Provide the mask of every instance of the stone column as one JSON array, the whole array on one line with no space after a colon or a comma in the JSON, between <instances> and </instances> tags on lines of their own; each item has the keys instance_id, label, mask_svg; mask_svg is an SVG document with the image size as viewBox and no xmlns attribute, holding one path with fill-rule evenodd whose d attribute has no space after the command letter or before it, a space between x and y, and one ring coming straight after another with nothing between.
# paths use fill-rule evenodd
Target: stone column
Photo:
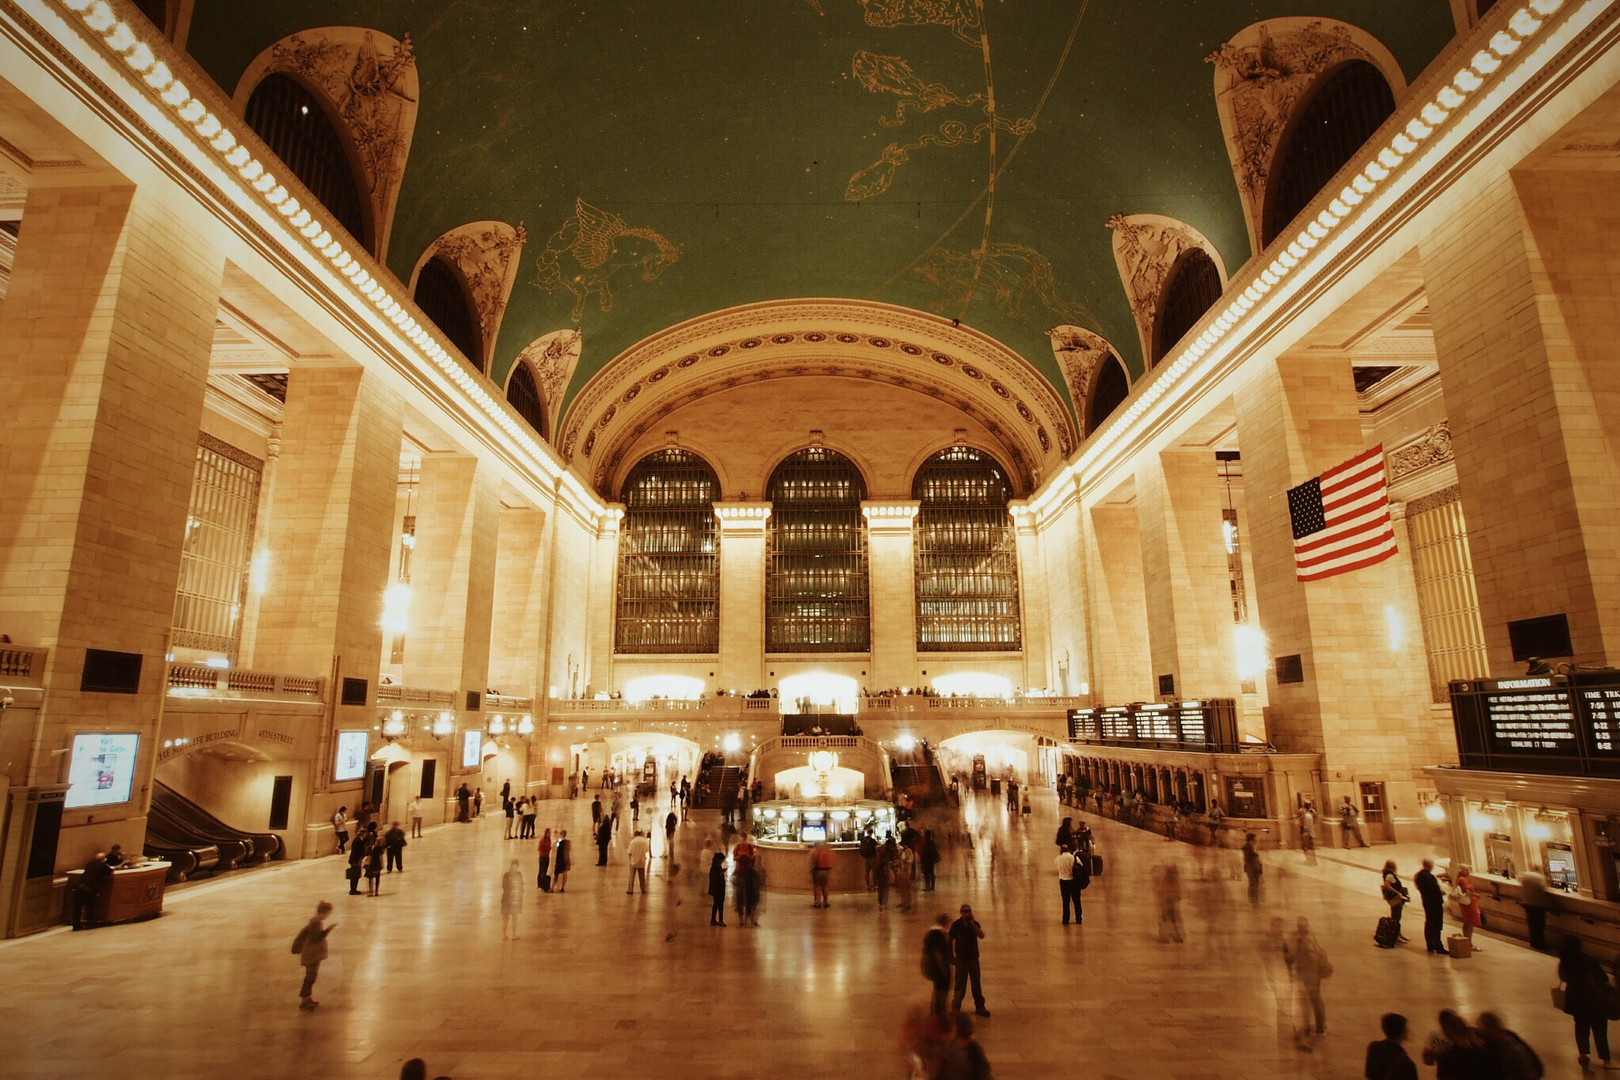
<instances>
[{"instance_id":1,"label":"stone column","mask_svg":"<svg viewBox=\"0 0 1620 1080\"><path fill-rule=\"evenodd\" d=\"M0 627L20 646L48 647L43 703L8 772L14 785L54 784L68 775L64 756L78 732L134 733L140 736L129 803L65 812L56 866L78 866L112 841L139 852L166 690L165 655L174 606L223 265L220 236L181 218L155 196L127 186L50 189L43 181L30 187L7 296L0 308L0 396L8 413L0 443ZM127 677L130 691L104 692L86 687L86 671ZM88 660L89 649L112 654L116 673ZM7 864L0 873L2 889L18 868Z\"/></svg>"},{"instance_id":2,"label":"stone column","mask_svg":"<svg viewBox=\"0 0 1620 1080\"><path fill-rule=\"evenodd\" d=\"M1427 670L1408 641L1391 640L1392 621L1416 627L1416 611L1403 610L1411 590L1400 587L1408 552L1375 565L1319 581L1299 582L1294 562L1292 532L1285 491L1365 450L1358 400L1348 362L1286 356L1256 369L1234 396L1248 499L1256 594L1272 658L1297 656L1304 681L1279 683L1276 663L1268 674L1267 732L1283 752L1323 754L1324 790L1318 793L1318 805L1327 814L1343 794L1359 801L1359 783L1384 783L1389 804L1401 815L1416 817L1417 805L1408 733L1428 708Z\"/></svg>"},{"instance_id":3,"label":"stone column","mask_svg":"<svg viewBox=\"0 0 1620 1080\"><path fill-rule=\"evenodd\" d=\"M489 685L510 696L544 698L546 689L540 684L542 657L541 631L545 623L544 541L547 514L544 510L525 508L504 508L500 511L489 663Z\"/></svg>"},{"instance_id":4,"label":"stone column","mask_svg":"<svg viewBox=\"0 0 1620 1080\"><path fill-rule=\"evenodd\" d=\"M771 510L770 502L726 501L713 504L720 531L720 629L719 687L745 693L765 686L764 650L765 634L765 569L766 531Z\"/></svg>"},{"instance_id":5,"label":"stone column","mask_svg":"<svg viewBox=\"0 0 1620 1080\"><path fill-rule=\"evenodd\" d=\"M1044 537L1040 534L1035 516L1024 501L1009 503L1009 512L1013 520L1018 574L1021 626L1021 644L1024 662L1023 688L1028 689L1055 686L1056 680L1050 660L1051 620L1050 592L1046 577L1046 564L1043 558Z\"/></svg>"},{"instance_id":6,"label":"stone column","mask_svg":"<svg viewBox=\"0 0 1620 1080\"><path fill-rule=\"evenodd\" d=\"M1043 600L1047 609L1047 685L1066 695L1089 695L1092 683L1087 568L1092 556L1082 534L1082 516L1074 479L1065 477L1061 494L1056 492L1043 511L1038 524L1040 566Z\"/></svg>"},{"instance_id":7,"label":"stone column","mask_svg":"<svg viewBox=\"0 0 1620 1080\"><path fill-rule=\"evenodd\" d=\"M1503 175L1470 199L1468 214L1449 215L1421 242L1422 264L1465 512L1491 671L1500 677L1524 672L1510 645L1508 623L1545 616L1566 616L1574 658L1583 663L1613 663L1620 658L1620 551L1612 540L1620 519L1620 314L1614 301L1614 281L1620 277L1620 178L1610 171L1525 171Z\"/></svg>"},{"instance_id":8,"label":"stone column","mask_svg":"<svg viewBox=\"0 0 1620 1080\"><path fill-rule=\"evenodd\" d=\"M599 520L590 554L589 589L590 598L587 608L588 665L584 677L585 690L588 696L602 690L614 689L614 669L613 664L617 590L618 552L621 526L625 512L623 506L615 506Z\"/></svg>"},{"instance_id":9,"label":"stone column","mask_svg":"<svg viewBox=\"0 0 1620 1080\"><path fill-rule=\"evenodd\" d=\"M416 541L411 564L411 608L403 671L406 686L454 690L463 727L484 727L483 712L470 708L487 690L500 510L495 475L470 454L430 453L423 456L418 487ZM460 767L460 754L452 753L452 771Z\"/></svg>"},{"instance_id":10,"label":"stone column","mask_svg":"<svg viewBox=\"0 0 1620 1080\"><path fill-rule=\"evenodd\" d=\"M1135 473L1149 640L1154 676L1172 675L1176 695L1185 698L1217 697L1240 698L1234 646L1234 623L1229 571L1222 527L1222 505L1214 455L1207 450L1177 450L1144 456Z\"/></svg>"},{"instance_id":11,"label":"stone column","mask_svg":"<svg viewBox=\"0 0 1620 1080\"><path fill-rule=\"evenodd\" d=\"M275 492L270 504L265 565L266 591L260 599L254 661L258 668L330 678L336 657L338 679L336 716L339 727L373 726L375 690L384 642L380 622L384 592L388 584L403 421L399 396L359 365L299 366L290 374ZM364 680L348 684L356 702L342 704L343 680ZM317 762L317 775L325 775L326 765Z\"/></svg>"},{"instance_id":12,"label":"stone column","mask_svg":"<svg viewBox=\"0 0 1620 1080\"><path fill-rule=\"evenodd\" d=\"M915 571L914 522L920 510L920 501L866 501L860 504L867 523L870 593L871 659L866 685L873 690L918 683Z\"/></svg>"},{"instance_id":13,"label":"stone column","mask_svg":"<svg viewBox=\"0 0 1620 1080\"><path fill-rule=\"evenodd\" d=\"M1095 505L1082 519L1086 531L1091 621L1091 698L1098 705L1115 705L1156 698L1146 626L1146 602L1137 511L1135 505Z\"/></svg>"},{"instance_id":14,"label":"stone column","mask_svg":"<svg viewBox=\"0 0 1620 1080\"><path fill-rule=\"evenodd\" d=\"M275 491L281 448L281 425L278 420L268 442L260 486L258 507L251 547L248 590L244 599L241 622L242 634L238 652L240 667L254 668L261 599L269 584L269 553L271 513L275 505Z\"/></svg>"}]
</instances>

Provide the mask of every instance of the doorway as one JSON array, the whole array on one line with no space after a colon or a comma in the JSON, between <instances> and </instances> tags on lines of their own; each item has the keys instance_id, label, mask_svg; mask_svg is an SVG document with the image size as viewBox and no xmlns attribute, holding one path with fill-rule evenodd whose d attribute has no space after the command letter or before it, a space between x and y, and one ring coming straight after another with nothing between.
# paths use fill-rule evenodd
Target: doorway
<instances>
[{"instance_id":1,"label":"doorway","mask_svg":"<svg viewBox=\"0 0 1620 1080\"><path fill-rule=\"evenodd\" d=\"M1367 839L1371 842L1393 842L1394 838L1392 825L1386 801L1385 784L1381 782L1361 782L1359 786L1361 799L1362 820L1366 829Z\"/></svg>"}]
</instances>

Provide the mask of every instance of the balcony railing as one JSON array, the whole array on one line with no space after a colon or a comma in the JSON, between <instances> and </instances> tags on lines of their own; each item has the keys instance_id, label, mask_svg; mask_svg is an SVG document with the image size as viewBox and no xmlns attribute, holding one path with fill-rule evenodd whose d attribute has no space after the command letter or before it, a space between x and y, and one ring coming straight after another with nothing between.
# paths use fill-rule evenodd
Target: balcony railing
<instances>
[{"instance_id":1,"label":"balcony railing","mask_svg":"<svg viewBox=\"0 0 1620 1080\"><path fill-rule=\"evenodd\" d=\"M377 699L379 704L387 703L406 706L452 710L456 708L457 696L456 691L402 686L398 684L383 684L378 687Z\"/></svg>"},{"instance_id":2,"label":"balcony railing","mask_svg":"<svg viewBox=\"0 0 1620 1080\"><path fill-rule=\"evenodd\" d=\"M43 671L48 653L47 649L24 648L7 645L0 645L0 678L37 685L42 683Z\"/></svg>"},{"instance_id":3,"label":"balcony railing","mask_svg":"<svg viewBox=\"0 0 1620 1080\"><path fill-rule=\"evenodd\" d=\"M550 701L549 713L554 716L612 713L696 713L713 718L743 717L762 720L778 716L781 704L780 698L753 698L726 696L687 700L665 699L634 701L619 699L568 699ZM1028 715L1059 713L1089 704L1087 699L1074 697L1024 698L956 698L908 695L896 697L863 697L858 703L858 712L918 712L943 709L968 709ZM837 707L827 706L822 711L835 712Z\"/></svg>"},{"instance_id":4,"label":"balcony railing","mask_svg":"<svg viewBox=\"0 0 1620 1080\"><path fill-rule=\"evenodd\" d=\"M532 714L535 700L531 697L523 697L491 693L484 696L483 703L485 711L497 713L523 713Z\"/></svg>"},{"instance_id":5,"label":"balcony railing","mask_svg":"<svg viewBox=\"0 0 1620 1080\"><path fill-rule=\"evenodd\" d=\"M325 679L320 677L240 669L221 669L202 665L177 663L169 666L168 693L182 696L210 692L232 693L244 696L259 696L317 701L324 700Z\"/></svg>"}]
</instances>

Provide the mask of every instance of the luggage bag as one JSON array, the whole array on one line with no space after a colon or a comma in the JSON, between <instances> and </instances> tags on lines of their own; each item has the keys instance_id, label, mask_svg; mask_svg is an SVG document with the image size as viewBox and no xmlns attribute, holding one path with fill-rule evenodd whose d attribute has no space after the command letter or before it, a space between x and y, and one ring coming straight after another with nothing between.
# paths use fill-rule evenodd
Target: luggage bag
<instances>
[{"instance_id":1,"label":"luggage bag","mask_svg":"<svg viewBox=\"0 0 1620 1080\"><path fill-rule=\"evenodd\" d=\"M1386 916L1379 919L1374 936L1375 943L1382 948L1393 948L1398 944L1400 933L1400 927L1392 917Z\"/></svg>"}]
</instances>

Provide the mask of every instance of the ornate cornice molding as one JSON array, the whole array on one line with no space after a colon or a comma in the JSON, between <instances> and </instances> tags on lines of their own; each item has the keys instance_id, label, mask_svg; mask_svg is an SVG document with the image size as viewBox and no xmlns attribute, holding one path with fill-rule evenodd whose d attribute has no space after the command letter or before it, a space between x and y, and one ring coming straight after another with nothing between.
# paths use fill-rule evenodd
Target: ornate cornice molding
<instances>
[{"instance_id":1,"label":"ornate cornice molding","mask_svg":"<svg viewBox=\"0 0 1620 1080\"><path fill-rule=\"evenodd\" d=\"M985 336L924 312L865 301L823 299L769 302L726 310L673 327L629 349L592 378L569 406L558 443L560 453L602 490L610 484L630 445L675 409L746 382L806 376L834 376L880 381L934 397L982 423L994 435L1010 462L1021 490L1028 491L1078 444L1072 417L1053 387L1021 357Z\"/></svg>"}]
</instances>

